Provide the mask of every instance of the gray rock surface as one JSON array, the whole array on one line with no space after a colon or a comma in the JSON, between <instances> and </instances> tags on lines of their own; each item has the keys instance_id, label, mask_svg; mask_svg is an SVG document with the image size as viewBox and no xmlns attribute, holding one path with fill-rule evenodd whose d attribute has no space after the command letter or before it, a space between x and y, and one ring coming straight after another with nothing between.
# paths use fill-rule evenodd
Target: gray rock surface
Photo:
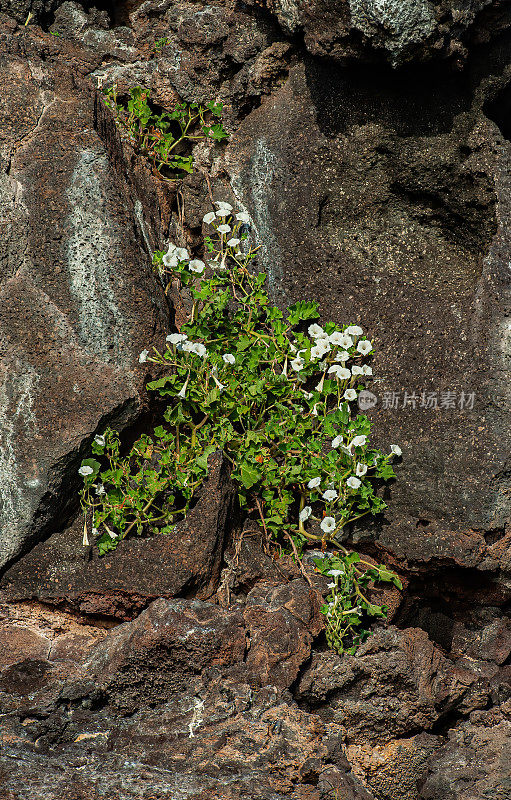
<instances>
[{"instance_id":1,"label":"gray rock surface","mask_svg":"<svg viewBox=\"0 0 511 800\"><path fill-rule=\"evenodd\" d=\"M501 528L510 517L507 465L510 447L507 379L509 360L507 328L510 195L507 178L511 148L496 125L483 114L481 92L492 85L486 75L475 92L468 92L463 77L425 87L418 106L417 86L378 69L345 72L320 62L293 67L288 82L263 106L244 119L227 156L234 190L253 216L265 248L263 259L273 296L282 304L311 296L320 301L323 318L356 321L375 339L374 380L369 387L379 401L367 414L374 422L376 440L384 449L397 442L405 452L397 483L388 490L389 508L384 526L369 533L408 564L451 560L466 567L481 564L486 546L482 531Z\"/></svg>"},{"instance_id":2,"label":"gray rock surface","mask_svg":"<svg viewBox=\"0 0 511 800\"><path fill-rule=\"evenodd\" d=\"M4 565L53 526L65 522L71 495L62 495L63 484L78 488L77 467L93 434L110 420L123 427L137 419L141 410L144 373L138 364L138 352L163 334L166 316L165 303L148 267L148 258L136 233L133 209L125 205L103 143L94 129L91 92L75 88L70 73L55 71L35 52L29 60L19 54L5 54L1 67L4 82L2 127L0 197L4 224L0 260L0 404L2 423L0 434L0 565Z\"/></svg>"}]
</instances>

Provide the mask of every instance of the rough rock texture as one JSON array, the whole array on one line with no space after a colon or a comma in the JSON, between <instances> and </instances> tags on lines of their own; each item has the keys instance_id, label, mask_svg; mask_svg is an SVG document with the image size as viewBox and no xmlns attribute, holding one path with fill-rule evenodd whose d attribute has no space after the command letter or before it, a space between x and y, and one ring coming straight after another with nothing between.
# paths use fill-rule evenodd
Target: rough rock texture
<instances>
[{"instance_id":1,"label":"rough rock texture","mask_svg":"<svg viewBox=\"0 0 511 800\"><path fill-rule=\"evenodd\" d=\"M209 4L168 0L84 5L20 0L1 4L0 40L3 87L0 120L0 201L2 213L0 340L0 504L2 563L11 562L2 580L0 675L0 800L68 799L277 800L477 800L509 797L511 549L509 471L509 278L511 211L511 4L488 0L351 0L344 2ZM81 548L76 511L76 466L103 424L143 427L145 369L138 365L139 351L162 340L168 325L182 320L184 300L172 292L169 310L149 265L151 252L172 240L197 249L203 214L210 209L212 197L234 200L250 213L273 297L281 304L311 296L319 301L325 318L361 323L376 342L373 419L377 445L401 444L404 452L385 518L351 533L359 549L401 571L406 591L386 594L393 624L379 628L352 658L326 651L318 605L326 582L309 571L310 586L292 560L273 558L258 534L233 516L228 478L218 461L193 512L172 536L128 541L107 559ZM229 146L197 145L195 172L177 185L161 182L118 132L96 88L115 81L120 92L143 83L156 105L169 109L175 100L224 100Z\"/></svg>"},{"instance_id":2,"label":"rough rock texture","mask_svg":"<svg viewBox=\"0 0 511 800\"><path fill-rule=\"evenodd\" d=\"M233 524L233 487L229 480L227 464L218 453L210 457L208 478L194 507L184 521L170 534L144 539L130 539L123 541L109 558L99 558L96 548L81 549L77 547L83 522L81 518L69 529L52 535L6 572L0 582L0 597L5 600L37 599L53 605L62 605L82 613L122 619L131 619L158 596L184 596L192 594L202 599L213 595L218 586L225 538Z\"/></svg>"},{"instance_id":3,"label":"rough rock texture","mask_svg":"<svg viewBox=\"0 0 511 800\"><path fill-rule=\"evenodd\" d=\"M260 797L270 800L287 796L295 800L327 800L335 789L346 800L371 800L372 795L354 778L333 737L316 715L300 710L286 689L292 678L281 682L281 688L266 683L264 668L254 685L254 667L243 662L248 641L242 613L198 601L172 601L159 599L133 621L117 626L92 647L84 648L85 659L80 664L55 658L56 649L42 645L34 633L11 622L10 646L0 668L0 702L2 717L0 766L3 797L14 798L61 800L74 797L173 798L200 800L213 796L219 800ZM311 649L304 646L303 657Z\"/></svg>"},{"instance_id":4,"label":"rough rock texture","mask_svg":"<svg viewBox=\"0 0 511 800\"><path fill-rule=\"evenodd\" d=\"M139 351L163 332L166 315L164 299L150 275L147 257L135 232L133 210L122 200L105 146L94 129L92 94L66 66L56 67L44 61L42 42L21 39L6 32L2 39L4 51L0 65L4 89L2 95L0 202L3 220L0 286L1 299L0 322L0 522L1 532L0 565L4 565L55 524L62 525L69 513L70 497L62 493L63 484L78 486L76 471L94 431L109 420L124 427L138 417L142 401L141 391L144 374L137 364Z\"/></svg>"},{"instance_id":5,"label":"rough rock texture","mask_svg":"<svg viewBox=\"0 0 511 800\"><path fill-rule=\"evenodd\" d=\"M382 68L343 71L328 63L307 61L293 68L286 84L243 121L228 155L233 187L250 211L266 245L264 259L274 296L285 300L316 296L326 319L358 321L375 338L374 381L371 387L379 403L367 413L374 421L378 443L400 442L405 453L397 483L388 490L389 508L384 525L371 529L381 545L409 564L435 562L482 568L487 549L483 531L503 529L511 513L507 470L509 443L507 374L509 367L507 317L509 304L508 269L510 196L507 181L511 151L498 127L483 114L480 94L485 87L493 95L499 82L475 59L471 76L456 77L441 68L420 96L412 75L396 77ZM473 393L473 409L467 408L465 400ZM415 76L427 79L423 68Z\"/></svg>"},{"instance_id":6,"label":"rough rock texture","mask_svg":"<svg viewBox=\"0 0 511 800\"><path fill-rule=\"evenodd\" d=\"M386 60L395 66L406 62L448 58L460 63L467 56L467 46L481 29L486 33L488 25L492 29L509 26L510 18L504 3L481 0L345 0L336 3L331 0L315 0L305 3L299 3L292 0L251 0L255 5L264 7L274 14L282 28L290 34L302 34L307 48L314 55L344 61L355 59L378 61Z\"/></svg>"},{"instance_id":7,"label":"rough rock texture","mask_svg":"<svg viewBox=\"0 0 511 800\"><path fill-rule=\"evenodd\" d=\"M298 696L312 704L343 728L346 741L350 744L363 744L369 741L376 743L386 737L391 738L413 734L418 730L429 730L468 698L472 708L485 706L488 698L488 687L478 684L478 674L452 665L432 643L424 631L412 628L401 631L390 628L374 635L360 648L356 655L338 663L337 657L329 652L315 655L310 666L302 674L298 688Z\"/></svg>"}]
</instances>

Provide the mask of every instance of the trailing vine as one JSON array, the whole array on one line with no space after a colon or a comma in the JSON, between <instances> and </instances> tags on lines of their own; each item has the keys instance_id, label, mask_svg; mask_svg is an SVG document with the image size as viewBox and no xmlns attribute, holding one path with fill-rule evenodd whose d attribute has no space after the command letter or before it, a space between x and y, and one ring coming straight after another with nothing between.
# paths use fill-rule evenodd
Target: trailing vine
<instances>
[{"instance_id":1,"label":"trailing vine","mask_svg":"<svg viewBox=\"0 0 511 800\"><path fill-rule=\"evenodd\" d=\"M140 86L131 87L127 103L120 102L116 85L102 89L105 105L113 112L116 123L128 136L134 149L147 158L160 176L175 179L187 173L193 172L193 155L184 153L184 144L205 140L222 141L229 138L221 123L222 111L222 103L209 102L205 105L194 103L177 103L171 111L156 113L149 104L149 92ZM155 44L161 45L164 39Z\"/></svg>"},{"instance_id":2,"label":"trailing vine","mask_svg":"<svg viewBox=\"0 0 511 800\"><path fill-rule=\"evenodd\" d=\"M376 490L379 483L395 476L391 461L401 452L395 444L387 455L370 445L371 422L356 410L357 396L371 376L373 345L358 325L319 324L318 304L300 300L284 312L270 303L265 287L265 275L253 269L258 252L247 244L248 214L233 211L231 204L220 201L203 219L207 229L204 259L190 257L190 252L171 243L166 251L155 254L154 264L165 285L170 279L188 288L194 303L187 324L167 337L164 347L141 352L139 361L155 363L164 373L147 386L167 403L163 421L151 435L142 435L127 454L121 457L118 433L110 429L94 438L93 457L84 460L79 472L85 479L80 501L85 514L84 543L88 543L89 527L102 555L115 548L126 535L168 534L185 516L208 472L208 457L219 449L229 461L240 504L246 515L258 521L268 539L300 558L308 545L333 549L333 554L316 560L317 569L330 577L329 595L324 606L328 644L339 652L354 648L367 634L367 618L385 616L386 609L371 602L366 591L374 582L387 582L401 587L398 577L384 565L374 565L343 546L350 529L360 518L381 513L386 505Z\"/></svg>"}]
</instances>

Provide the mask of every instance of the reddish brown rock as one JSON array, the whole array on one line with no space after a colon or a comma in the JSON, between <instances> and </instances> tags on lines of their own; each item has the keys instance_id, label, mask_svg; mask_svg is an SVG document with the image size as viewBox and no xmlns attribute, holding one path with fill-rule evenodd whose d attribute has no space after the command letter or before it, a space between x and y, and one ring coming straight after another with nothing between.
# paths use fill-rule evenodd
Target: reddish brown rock
<instances>
[{"instance_id":1,"label":"reddish brown rock","mask_svg":"<svg viewBox=\"0 0 511 800\"><path fill-rule=\"evenodd\" d=\"M242 661L246 646L246 636L242 615L224 611L214 605L198 601L166 600L162 598L155 601L132 622L118 626L96 647L89 660L87 671L118 706L131 708L150 703L162 702L173 692L184 690L195 675L200 675L206 667L222 669Z\"/></svg>"},{"instance_id":2,"label":"reddish brown rock","mask_svg":"<svg viewBox=\"0 0 511 800\"><path fill-rule=\"evenodd\" d=\"M257 584L248 595L246 604L243 614L250 638L250 647L246 660L247 668L261 684L271 683L281 687L289 687L296 679L300 667L310 655L312 642L324 626L324 619L319 610L318 596L299 578L284 586L263 582Z\"/></svg>"},{"instance_id":3,"label":"reddish brown rock","mask_svg":"<svg viewBox=\"0 0 511 800\"><path fill-rule=\"evenodd\" d=\"M362 645L355 656L341 658L332 652L316 653L309 667L304 670L298 686L298 695L315 708L320 708L321 716L342 726L347 744L386 742L399 736L409 735L419 730L427 731L445 715L466 701L474 708L483 707L488 700L489 686L482 687L479 693L475 689L478 685L478 674L463 668L456 668L434 645L423 630L410 628L403 631L391 627L385 630L379 630Z\"/></svg>"},{"instance_id":4,"label":"reddish brown rock","mask_svg":"<svg viewBox=\"0 0 511 800\"><path fill-rule=\"evenodd\" d=\"M217 590L225 537L233 523L233 486L230 481L228 463L217 454L210 457L209 466L210 472L195 506L184 521L172 533L145 539L129 539L122 542L114 552L100 558L95 547L84 548L81 541L83 523L79 519L71 529L55 534L35 548L8 570L0 582L0 596L5 600L35 599L73 609L85 614L99 615L124 620L133 618L154 599L161 596L194 595L204 600Z\"/></svg>"}]
</instances>

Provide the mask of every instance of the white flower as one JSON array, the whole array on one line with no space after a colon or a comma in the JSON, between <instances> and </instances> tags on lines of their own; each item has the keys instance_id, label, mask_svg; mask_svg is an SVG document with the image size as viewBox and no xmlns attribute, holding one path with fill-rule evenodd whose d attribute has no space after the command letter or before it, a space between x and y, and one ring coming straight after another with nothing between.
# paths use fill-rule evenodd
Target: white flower
<instances>
[{"instance_id":1,"label":"white flower","mask_svg":"<svg viewBox=\"0 0 511 800\"><path fill-rule=\"evenodd\" d=\"M302 391L302 393L304 397L305 400L309 400L312 399L313 395L312 393L304 391Z\"/></svg>"},{"instance_id":2,"label":"white flower","mask_svg":"<svg viewBox=\"0 0 511 800\"><path fill-rule=\"evenodd\" d=\"M146 363L147 361L147 357L149 353L149 351L148 350L144 350L140 353L139 358L139 363Z\"/></svg>"},{"instance_id":3,"label":"white flower","mask_svg":"<svg viewBox=\"0 0 511 800\"><path fill-rule=\"evenodd\" d=\"M342 341L343 343L343 333L338 331L334 331L333 333L328 336L329 340L332 345L337 346L343 346Z\"/></svg>"},{"instance_id":4,"label":"white flower","mask_svg":"<svg viewBox=\"0 0 511 800\"><path fill-rule=\"evenodd\" d=\"M103 484L99 484L99 485L95 487L95 491L96 495L100 496L106 494L106 490Z\"/></svg>"},{"instance_id":5,"label":"white flower","mask_svg":"<svg viewBox=\"0 0 511 800\"><path fill-rule=\"evenodd\" d=\"M346 351L344 350L339 352L336 356L335 361L341 362L343 363L350 359L350 354Z\"/></svg>"},{"instance_id":6,"label":"white flower","mask_svg":"<svg viewBox=\"0 0 511 800\"><path fill-rule=\"evenodd\" d=\"M220 392L220 393L225 389L225 385L222 384L217 378L215 374L215 371L212 371L211 376Z\"/></svg>"},{"instance_id":7,"label":"white flower","mask_svg":"<svg viewBox=\"0 0 511 800\"><path fill-rule=\"evenodd\" d=\"M194 342L187 340L188 341L183 341L181 345L181 348L183 352L194 352L195 344Z\"/></svg>"},{"instance_id":8,"label":"white flower","mask_svg":"<svg viewBox=\"0 0 511 800\"><path fill-rule=\"evenodd\" d=\"M182 261L189 260L190 256L188 250L185 248L177 248L176 250L176 254L179 259L179 261Z\"/></svg>"},{"instance_id":9,"label":"white flower","mask_svg":"<svg viewBox=\"0 0 511 800\"><path fill-rule=\"evenodd\" d=\"M326 516L320 524L320 528L326 533L330 533L335 530L336 525L335 518L330 516Z\"/></svg>"},{"instance_id":10,"label":"white flower","mask_svg":"<svg viewBox=\"0 0 511 800\"><path fill-rule=\"evenodd\" d=\"M352 375L355 376L362 375L363 373L363 369L361 366L357 365L353 365L351 371Z\"/></svg>"},{"instance_id":11,"label":"white flower","mask_svg":"<svg viewBox=\"0 0 511 800\"><path fill-rule=\"evenodd\" d=\"M216 217L224 219L222 218L224 218L230 215L230 212L225 209L220 209L215 212Z\"/></svg>"},{"instance_id":12,"label":"white flower","mask_svg":"<svg viewBox=\"0 0 511 800\"><path fill-rule=\"evenodd\" d=\"M96 435L94 438L94 442L99 446L104 447L106 442L105 437L106 436L100 435Z\"/></svg>"},{"instance_id":13,"label":"white flower","mask_svg":"<svg viewBox=\"0 0 511 800\"><path fill-rule=\"evenodd\" d=\"M325 337L325 332L322 327L316 324L311 324L308 328L308 335L315 339Z\"/></svg>"},{"instance_id":14,"label":"white flower","mask_svg":"<svg viewBox=\"0 0 511 800\"><path fill-rule=\"evenodd\" d=\"M301 357L297 357L291 361L290 364L293 370L297 372L301 371L304 367L305 366L305 362Z\"/></svg>"},{"instance_id":15,"label":"white flower","mask_svg":"<svg viewBox=\"0 0 511 800\"><path fill-rule=\"evenodd\" d=\"M178 392L177 397L181 399L185 399L186 395L186 391L188 384L190 376L189 372L185 382L185 383L180 391Z\"/></svg>"},{"instance_id":16,"label":"white flower","mask_svg":"<svg viewBox=\"0 0 511 800\"><path fill-rule=\"evenodd\" d=\"M365 435L359 435L354 437L351 443L354 447L360 447L365 445L367 441L367 436Z\"/></svg>"},{"instance_id":17,"label":"white flower","mask_svg":"<svg viewBox=\"0 0 511 800\"><path fill-rule=\"evenodd\" d=\"M327 338L319 338L315 340L315 345L311 349L311 357L316 358L321 358L332 349Z\"/></svg>"},{"instance_id":18,"label":"white flower","mask_svg":"<svg viewBox=\"0 0 511 800\"><path fill-rule=\"evenodd\" d=\"M203 218L203 222L207 224L211 224L215 220L216 216L215 212L212 211L205 214Z\"/></svg>"},{"instance_id":19,"label":"white flower","mask_svg":"<svg viewBox=\"0 0 511 800\"><path fill-rule=\"evenodd\" d=\"M223 209L229 212L231 212L233 209L232 205L227 202L223 201L215 201L215 203L214 203L219 209Z\"/></svg>"},{"instance_id":20,"label":"white flower","mask_svg":"<svg viewBox=\"0 0 511 800\"><path fill-rule=\"evenodd\" d=\"M313 407L312 411L311 409L311 414L315 416L318 416L317 405L316 403Z\"/></svg>"},{"instance_id":21,"label":"white flower","mask_svg":"<svg viewBox=\"0 0 511 800\"><path fill-rule=\"evenodd\" d=\"M367 465L362 463L357 463L356 468L356 473L357 477L361 477L363 476L367 473L367 469L368 469Z\"/></svg>"},{"instance_id":22,"label":"white flower","mask_svg":"<svg viewBox=\"0 0 511 800\"><path fill-rule=\"evenodd\" d=\"M202 260L198 259L195 259L189 262L189 268L192 272L199 273L199 274L203 272L205 268L205 264Z\"/></svg>"},{"instance_id":23,"label":"white flower","mask_svg":"<svg viewBox=\"0 0 511 800\"><path fill-rule=\"evenodd\" d=\"M350 326L345 329L345 333L352 336L360 336L363 334L363 330L361 327L354 325L356 326Z\"/></svg>"},{"instance_id":24,"label":"white flower","mask_svg":"<svg viewBox=\"0 0 511 800\"><path fill-rule=\"evenodd\" d=\"M331 444L332 448L337 448L342 444L343 438L340 434L332 440Z\"/></svg>"},{"instance_id":25,"label":"white flower","mask_svg":"<svg viewBox=\"0 0 511 800\"><path fill-rule=\"evenodd\" d=\"M222 234L227 234L231 232L231 228L230 226L226 224L221 224L223 225L218 226L218 231Z\"/></svg>"},{"instance_id":26,"label":"white flower","mask_svg":"<svg viewBox=\"0 0 511 800\"><path fill-rule=\"evenodd\" d=\"M328 502L330 502L334 500L338 497L338 493L334 490L332 489L328 489L322 494L322 498Z\"/></svg>"},{"instance_id":27,"label":"white flower","mask_svg":"<svg viewBox=\"0 0 511 800\"><path fill-rule=\"evenodd\" d=\"M391 445L391 453L399 457L400 456L402 455L402 449L397 445Z\"/></svg>"},{"instance_id":28,"label":"white flower","mask_svg":"<svg viewBox=\"0 0 511 800\"><path fill-rule=\"evenodd\" d=\"M330 576L335 577L339 577L343 575L344 574L344 570L339 570L333 569L335 570L330 570L327 574Z\"/></svg>"},{"instance_id":29,"label":"white flower","mask_svg":"<svg viewBox=\"0 0 511 800\"><path fill-rule=\"evenodd\" d=\"M353 476L351 476L346 482L349 487L353 489L358 489L361 484L361 481L357 478Z\"/></svg>"},{"instance_id":30,"label":"white flower","mask_svg":"<svg viewBox=\"0 0 511 800\"><path fill-rule=\"evenodd\" d=\"M351 401L355 400L357 396L357 391L351 388L345 391L343 396L346 400Z\"/></svg>"},{"instance_id":31,"label":"white flower","mask_svg":"<svg viewBox=\"0 0 511 800\"><path fill-rule=\"evenodd\" d=\"M317 488L321 483L321 477L317 476L309 480L307 486L311 489Z\"/></svg>"},{"instance_id":32,"label":"white flower","mask_svg":"<svg viewBox=\"0 0 511 800\"><path fill-rule=\"evenodd\" d=\"M300 512L299 516L299 520L302 522L308 520L312 513L312 508L309 506L305 506Z\"/></svg>"},{"instance_id":33,"label":"white flower","mask_svg":"<svg viewBox=\"0 0 511 800\"><path fill-rule=\"evenodd\" d=\"M372 345L370 341L368 340L360 340L357 345L357 351L361 353L363 355L368 355L369 353L372 349Z\"/></svg>"},{"instance_id":34,"label":"white flower","mask_svg":"<svg viewBox=\"0 0 511 800\"><path fill-rule=\"evenodd\" d=\"M320 393L323 391L324 382L325 378L325 374L323 374L319 383L316 385L315 390L316 391Z\"/></svg>"},{"instance_id":35,"label":"white flower","mask_svg":"<svg viewBox=\"0 0 511 800\"><path fill-rule=\"evenodd\" d=\"M91 467L87 466L83 466L79 468L78 472L82 477L86 477L92 474L93 473L93 469Z\"/></svg>"},{"instance_id":36,"label":"white flower","mask_svg":"<svg viewBox=\"0 0 511 800\"><path fill-rule=\"evenodd\" d=\"M363 365L362 370L364 375L368 376L372 376L373 375L373 371L371 366L367 365Z\"/></svg>"},{"instance_id":37,"label":"white flower","mask_svg":"<svg viewBox=\"0 0 511 800\"><path fill-rule=\"evenodd\" d=\"M353 344L353 340L350 335L347 334L349 333L344 332L341 337L339 342L339 346L343 347L345 349L349 349Z\"/></svg>"},{"instance_id":38,"label":"white flower","mask_svg":"<svg viewBox=\"0 0 511 800\"><path fill-rule=\"evenodd\" d=\"M328 374L334 374L338 380L348 380L351 376L350 370L338 365L333 364L328 370Z\"/></svg>"},{"instance_id":39,"label":"white flower","mask_svg":"<svg viewBox=\"0 0 511 800\"><path fill-rule=\"evenodd\" d=\"M351 457L353 456L352 449L352 445L350 444L349 446L341 445L340 448L342 452Z\"/></svg>"},{"instance_id":40,"label":"white flower","mask_svg":"<svg viewBox=\"0 0 511 800\"><path fill-rule=\"evenodd\" d=\"M248 213L246 212L240 212L236 214L236 220L245 224L248 224L250 221L250 217Z\"/></svg>"},{"instance_id":41,"label":"white flower","mask_svg":"<svg viewBox=\"0 0 511 800\"><path fill-rule=\"evenodd\" d=\"M336 587L336 583L334 582L327 584L327 588L329 589L334 588Z\"/></svg>"},{"instance_id":42,"label":"white flower","mask_svg":"<svg viewBox=\"0 0 511 800\"><path fill-rule=\"evenodd\" d=\"M163 263L166 267L177 267L179 261L178 257L174 252L171 256L171 254L168 253L164 255L162 259Z\"/></svg>"},{"instance_id":43,"label":"white flower","mask_svg":"<svg viewBox=\"0 0 511 800\"><path fill-rule=\"evenodd\" d=\"M206 347L201 343L194 343L191 352L192 352L199 356L203 358L207 356L208 352Z\"/></svg>"},{"instance_id":44,"label":"white flower","mask_svg":"<svg viewBox=\"0 0 511 800\"><path fill-rule=\"evenodd\" d=\"M111 530L105 525L104 526L108 534L111 539L113 539L117 538L117 534Z\"/></svg>"},{"instance_id":45,"label":"white flower","mask_svg":"<svg viewBox=\"0 0 511 800\"><path fill-rule=\"evenodd\" d=\"M223 361L228 364L234 364L236 359L234 355L229 353L228 353L222 356Z\"/></svg>"},{"instance_id":46,"label":"white flower","mask_svg":"<svg viewBox=\"0 0 511 800\"><path fill-rule=\"evenodd\" d=\"M237 247L240 243L240 239L235 237L233 237L227 241L227 245L230 247Z\"/></svg>"},{"instance_id":47,"label":"white flower","mask_svg":"<svg viewBox=\"0 0 511 800\"><path fill-rule=\"evenodd\" d=\"M167 342L173 345L177 345L187 340L187 335L180 333L175 333L167 336L166 339Z\"/></svg>"}]
</instances>

